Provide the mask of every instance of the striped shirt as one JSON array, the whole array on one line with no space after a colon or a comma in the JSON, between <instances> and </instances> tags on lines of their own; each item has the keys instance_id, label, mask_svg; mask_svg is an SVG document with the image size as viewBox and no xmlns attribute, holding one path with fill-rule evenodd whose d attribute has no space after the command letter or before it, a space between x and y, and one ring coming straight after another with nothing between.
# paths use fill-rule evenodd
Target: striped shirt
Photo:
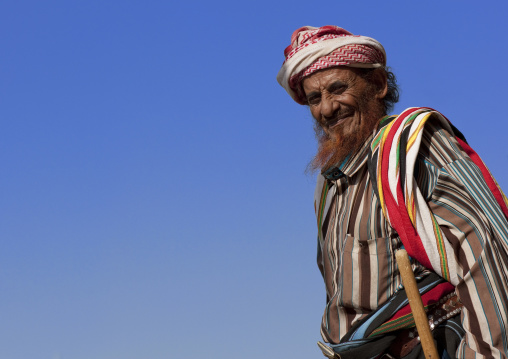
<instances>
[{"instance_id":1,"label":"striped shirt","mask_svg":"<svg viewBox=\"0 0 508 359\"><path fill-rule=\"evenodd\" d=\"M435 216L443 233L454 248L455 257L454 266L450 270L459 280L456 291L464 307L461 317L466 334L456 354L456 358L477 358L483 356L490 358L508 358L508 251L508 224L505 219L498 216L497 205L493 199L477 196L486 186L481 176L473 179L471 173L479 173L478 169L449 133L434 122L426 124L414 176L421 192ZM401 280L394 257L394 252L402 246L402 242L383 216L383 212L371 183L367 166L367 161L370 145L370 138L358 153L345 161L340 167L336 167L319 176L315 196L315 207L319 225L318 265L325 282L327 301L321 325L321 333L324 341L337 344L355 322L363 318L388 300L401 286ZM429 271L413 259L413 269L417 277L425 276ZM478 204L479 200L492 202L487 205L493 208L492 213L485 213Z\"/></svg>"}]
</instances>

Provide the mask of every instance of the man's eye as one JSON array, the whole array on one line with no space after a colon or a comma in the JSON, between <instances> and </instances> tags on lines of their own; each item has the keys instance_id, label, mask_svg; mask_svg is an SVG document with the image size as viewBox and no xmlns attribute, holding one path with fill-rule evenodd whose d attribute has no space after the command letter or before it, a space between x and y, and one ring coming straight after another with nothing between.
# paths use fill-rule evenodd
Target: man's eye
<instances>
[{"instance_id":1,"label":"man's eye","mask_svg":"<svg viewBox=\"0 0 508 359\"><path fill-rule=\"evenodd\" d=\"M331 93L335 94L339 94L343 93L346 88L346 86L338 86L340 87L336 87L332 89Z\"/></svg>"},{"instance_id":2,"label":"man's eye","mask_svg":"<svg viewBox=\"0 0 508 359\"><path fill-rule=\"evenodd\" d=\"M309 105L315 105L319 104L320 100L320 98L318 97L312 97L307 99Z\"/></svg>"}]
</instances>

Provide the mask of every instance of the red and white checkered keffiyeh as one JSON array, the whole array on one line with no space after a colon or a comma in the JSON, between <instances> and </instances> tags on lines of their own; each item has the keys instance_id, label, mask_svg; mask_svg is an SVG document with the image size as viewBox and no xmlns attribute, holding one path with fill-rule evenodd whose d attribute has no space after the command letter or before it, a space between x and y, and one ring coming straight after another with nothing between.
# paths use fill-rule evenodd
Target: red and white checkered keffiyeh
<instances>
[{"instance_id":1,"label":"red and white checkered keffiyeh","mask_svg":"<svg viewBox=\"0 0 508 359\"><path fill-rule=\"evenodd\" d=\"M306 26L296 30L292 35L291 44L284 50L285 60L277 76L277 80L295 101L301 104L306 103L301 86L302 79L316 71L331 67L342 66L369 68L381 67L386 65L386 55L383 46L377 41L369 37L354 35L338 26L324 26L319 28Z\"/></svg>"}]
</instances>

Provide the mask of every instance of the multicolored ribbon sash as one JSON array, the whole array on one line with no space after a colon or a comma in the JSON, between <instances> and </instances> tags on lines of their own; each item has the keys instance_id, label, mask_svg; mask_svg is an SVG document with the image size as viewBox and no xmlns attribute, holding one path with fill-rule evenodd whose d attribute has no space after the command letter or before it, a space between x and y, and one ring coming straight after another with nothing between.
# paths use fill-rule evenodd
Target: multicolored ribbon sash
<instances>
[{"instance_id":1,"label":"multicolored ribbon sash","mask_svg":"<svg viewBox=\"0 0 508 359\"><path fill-rule=\"evenodd\" d=\"M408 108L380 130L372 141L368 164L371 177L386 219L397 232L408 254L452 284L457 286L458 278L450 268L455 260L452 247L443 234L434 215L430 210L414 178L414 171L417 157L419 153L422 136L425 123L430 119L438 121L442 127L455 137L459 144L481 171L489 188L504 214L508 218L508 201L483 162L476 153L468 144L460 132L440 113L430 108Z\"/></svg>"}]
</instances>

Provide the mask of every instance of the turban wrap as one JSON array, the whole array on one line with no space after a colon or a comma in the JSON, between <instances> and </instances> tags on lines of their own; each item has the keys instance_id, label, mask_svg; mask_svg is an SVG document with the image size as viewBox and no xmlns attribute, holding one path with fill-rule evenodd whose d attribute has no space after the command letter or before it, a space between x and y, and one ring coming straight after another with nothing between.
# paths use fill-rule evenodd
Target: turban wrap
<instances>
[{"instance_id":1,"label":"turban wrap","mask_svg":"<svg viewBox=\"0 0 508 359\"><path fill-rule=\"evenodd\" d=\"M291 44L284 50L285 60L277 76L277 81L298 104L305 104L306 100L301 85L302 79L319 70L337 66L346 66L362 68L373 68L386 66L386 54L382 45L377 41L369 37L354 35L338 26L324 26L319 28L308 26L296 29L291 38Z\"/></svg>"}]
</instances>

